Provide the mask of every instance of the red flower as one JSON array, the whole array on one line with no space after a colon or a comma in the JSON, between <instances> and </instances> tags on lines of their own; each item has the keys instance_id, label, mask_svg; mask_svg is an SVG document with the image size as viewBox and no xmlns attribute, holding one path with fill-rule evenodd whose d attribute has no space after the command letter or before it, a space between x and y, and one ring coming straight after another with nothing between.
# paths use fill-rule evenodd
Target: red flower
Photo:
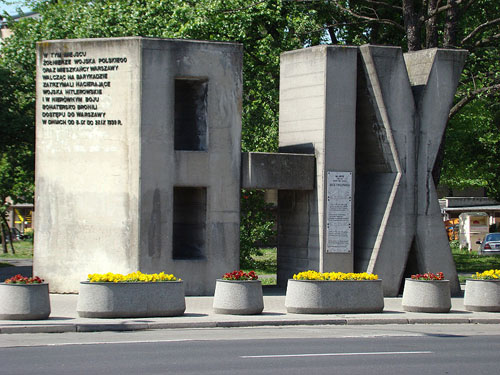
<instances>
[{"instance_id":1,"label":"red flower","mask_svg":"<svg viewBox=\"0 0 500 375\"><path fill-rule=\"evenodd\" d=\"M241 270L237 271L235 269L235 271L228 273L224 274L222 278L224 280L257 280L258 276L254 271L250 271L247 273Z\"/></svg>"},{"instance_id":2,"label":"red flower","mask_svg":"<svg viewBox=\"0 0 500 375\"><path fill-rule=\"evenodd\" d=\"M39 284L44 282L44 280L39 278L38 276L32 277L25 277L20 274L19 274L5 280L6 285L7 284Z\"/></svg>"},{"instance_id":3,"label":"red flower","mask_svg":"<svg viewBox=\"0 0 500 375\"><path fill-rule=\"evenodd\" d=\"M411 275L411 278L415 280L444 280L444 276L443 272L439 272L436 274L430 272L423 274L419 274Z\"/></svg>"}]
</instances>

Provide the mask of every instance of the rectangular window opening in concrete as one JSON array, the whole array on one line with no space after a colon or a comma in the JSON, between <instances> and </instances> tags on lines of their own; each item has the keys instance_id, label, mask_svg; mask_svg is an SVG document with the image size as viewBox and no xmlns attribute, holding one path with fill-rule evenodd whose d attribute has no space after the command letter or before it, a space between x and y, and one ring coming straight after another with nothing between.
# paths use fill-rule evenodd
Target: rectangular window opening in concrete
<instances>
[{"instance_id":1,"label":"rectangular window opening in concrete","mask_svg":"<svg viewBox=\"0 0 500 375\"><path fill-rule=\"evenodd\" d=\"M246 265L247 267L256 268L258 273L266 273L262 280L265 286L273 286L277 285L277 269L278 265L277 256L277 248L278 240L277 236L278 226L277 218L278 214L278 190L274 189L243 189L240 208L241 222L242 227L240 235L240 239L247 243L250 239L254 241L256 237L260 238L252 244L259 249L252 254L254 266Z\"/></svg>"},{"instance_id":2,"label":"rectangular window opening in concrete","mask_svg":"<svg viewBox=\"0 0 500 375\"><path fill-rule=\"evenodd\" d=\"M180 78L175 78L175 114L174 147L175 150L196 151L207 151L207 101L208 79Z\"/></svg>"},{"instance_id":3,"label":"rectangular window opening in concrete","mask_svg":"<svg viewBox=\"0 0 500 375\"><path fill-rule=\"evenodd\" d=\"M173 222L173 259L205 259L206 227L206 213L207 207L206 196L206 187L174 187Z\"/></svg>"}]
</instances>

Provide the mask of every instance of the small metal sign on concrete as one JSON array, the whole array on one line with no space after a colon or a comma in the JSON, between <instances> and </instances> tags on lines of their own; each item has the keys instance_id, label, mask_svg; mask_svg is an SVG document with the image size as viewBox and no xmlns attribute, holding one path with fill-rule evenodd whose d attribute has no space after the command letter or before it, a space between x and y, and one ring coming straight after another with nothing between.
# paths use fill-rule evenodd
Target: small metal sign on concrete
<instances>
[{"instance_id":1,"label":"small metal sign on concrete","mask_svg":"<svg viewBox=\"0 0 500 375\"><path fill-rule=\"evenodd\" d=\"M327 242L326 253L350 253L352 250L351 232L352 222L352 172L347 172L327 171Z\"/></svg>"}]
</instances>

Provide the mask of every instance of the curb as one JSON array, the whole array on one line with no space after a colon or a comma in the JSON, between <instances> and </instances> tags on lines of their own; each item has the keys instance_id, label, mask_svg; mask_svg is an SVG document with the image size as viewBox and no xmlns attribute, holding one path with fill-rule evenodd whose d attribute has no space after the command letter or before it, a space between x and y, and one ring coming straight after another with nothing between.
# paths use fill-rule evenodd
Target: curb
<instances>
[{"instance_id":1,"label":"curb","mask_svg":"<svg viewBox=\"0 0 500 375\"><path fill-rule=\"evenodd\" d=\"M309 326L322 325L385 325L392 324L403 325L426 324L500 324L500 318L430 318L389 318L385 319L373 318L366 319L344 318L340 318L309 320L300 319L292 320L271 320L249 321L218 321L183 323L176 322L126 323L101 323L52 324L40 325L24 325L0 326L0 334L37 333L93 332L116 331L137 331L167 329L208 328L237 328L271 326L296 326L305 325Z\"/></svg>"}]
</instances>

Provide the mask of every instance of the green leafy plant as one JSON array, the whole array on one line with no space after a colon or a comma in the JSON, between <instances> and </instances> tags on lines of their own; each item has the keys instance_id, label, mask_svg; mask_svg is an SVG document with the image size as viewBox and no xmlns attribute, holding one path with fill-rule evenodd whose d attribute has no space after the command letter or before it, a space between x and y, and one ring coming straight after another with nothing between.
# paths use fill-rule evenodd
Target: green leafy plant
<instances>
[{"instance_id":1,"label":"green leafy plant","mask_svg":"<svg viewBox=\"0 0 500 375\"><path fill-rule=\"evenodd\" d=\"M254 259L254 255L261 255L260 246L267 243L275 235L274 224L274 218L271 209L272 205L265 202L264 197L264 191L260 190L243 190L241 197L240 246L240 264L242 268L249 269L256 268L257 265Z\"/></svg>"}]
</instances>

